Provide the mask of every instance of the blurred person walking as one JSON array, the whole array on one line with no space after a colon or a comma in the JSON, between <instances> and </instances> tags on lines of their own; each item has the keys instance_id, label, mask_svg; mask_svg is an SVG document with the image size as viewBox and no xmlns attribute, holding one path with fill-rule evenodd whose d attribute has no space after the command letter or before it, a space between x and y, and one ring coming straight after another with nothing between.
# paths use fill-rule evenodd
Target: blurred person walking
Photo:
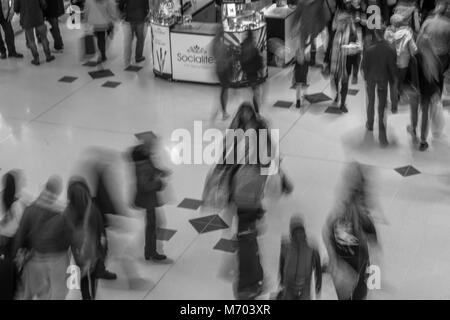
<instances>
[{"instance_id":1,"label":"blurred person walking","mask_svg":"<svg viewBox=\"0 0 450 320\"><path fill-rule=\"evenodd\" d=\"M59 25L59 18L65 14L64 0L47 0L47 6L44 12L44 16L49 23L51 27L50 32L54 41L54 47L55 53L63 53L64 45Z\"/></svg>"},{"instance_id":2,"label":"blurred person walking","mask_svg":"<svg viewBox=\"0 0 450 320\"><path fill-rule=\"evenodd\" d=\"M107 61L106 48L107 37L113 37L114 23L117 19L117 15L116 4L114 0L86 0L84 12L85 12L85 20L90 27L92 27L94 34L97 39L97 44L99 52L99 56L97 62L99 64Z\"/></svg>"},{"instance_id":3,"label":"blurred person walking","mask_svg":"<svg viewBox=\"0 0 450 320\"><path fill-rule=\"evenodd\" d=\"M398 107L399 97L403 95L405 83L408 73L411 78L417 73L415 72L409 72L414 68L414 64L410 63L411 58L417 53L417 46L414 39L413 31L406 23L403 16L395 13L391 18L391 25L386 29L384 37L393 47L396 51L397 57L396 63L397 67L397 77L393 79L390 79L389 86L390 90L391 108L393 114L398 113ZM417 83L418 79L411 82Z\"/></svg>"},{"instance_id":4,"label":"blurred person walking","mask_svg":"<svg viewBox=\"0 0 450 320\"><path fill-rule=\"evenodd\" d=\"M323 238L328 254L329 260L328 269L331 273L337 294L339 300L361 300L366 298L367 294L367 287L366 283L368 276L366 269L370 265L369 248L369 244L378 244L376 229L372 219L369 205L370 201L364 172L360 164L356 163L352 163L347 168L344 179L349 184L346 190L347 194L344 197L342 205L328 219L323 230Z\"/></svg>"},{"instance_id":5,"label":"blurred person walking","mask_svg":"<svg viewBox=\"0 0 450 320\"><path fill-rule=\"evenodd\" d=\"M261 90L260 85L258 82L258 78L261 74L264 67L263 59L261 54L256 46L254 37L252 31L248 31L247 36L241 45L241 53L240 57L241 67L245 77L247 81L253 92L253 105L255 109L256 113L259 113L261 101Z\"/></svg>"},{"instance_id":6,"label":"blurred person walking","mask_svg":"<svg viewBox=\"0 0 450 320\"><path fill-rule=\"evenodd\" d=\"M303 98L306 94L307 86L308 85L307 80L309 67L310 55L310 51L307 51L299 47L297 50L293 72L293 84L296 89L296 108L300 109L303 102ZM303 90L303 96L302 93L302 88ZM310 45L308 48L310 49Z\"/></svg>"},{"instance_id":7,"label":"blurred person walking","mask_svg":"<svg viewBox=\"0 0 450 320\"><path fill-rule=\"evenodd\" d=\"M71 244L71 235L70 228L66 219L62 213L63 209L57 202L57 200L62 191L62 181L60 177L56 176L51 176L45 186L45 188L35 202L25 209L21 223L17 232L15 244L14 245L13 256L16 256L19 249L25 249L30 253L31 257L25 264L22 276L22 280L24 284L24 299L27 300L36 298L46 300L64 300L68 291L66 280L67 276L66 272L69 265L69 259L68 250Z\"/></svg>"},{"instance_id":8,"label":"blurred person walking","mask_svg":"<svg viewBox=\"0 0 450 320\"><path fill-rule=\"evenodd\" d=\"M442 95L444 87L444 76L450 65L450 60L449 56L450 52L450 5L449 1L441 1L436 5L435 14L429 17L423 24L418 37L418 42L421 37L425 37L429 38L430 43L435 55L437 55L440 61L442 72L439 79L440 90Z\"/></svg>"},{"instance_id":9,"label":"blurred person walking","mask_svg":"<svg viewBox=\"0 0 450 320\"><path fill-rule=\"evenodd\" d=\"M220 97L220 102L222 113L222 121L228 119L230 115L227 112L228 93L233 73L233 56L231 50L229 46L225 44L224 37L224 32L223 25L219 23L219 26L216 32L216 35L213 41L213 55L215 59L216 63L216 73L220 83L221 88ZM214 118L217 114L216 112Z\"/></svg>"},{"instance_id":10,"label":"blurred person walking","mask_svg":"<svg viewBox=\"0 0 450 320\"><path fill-rule=\"evenodd\" d=\"M134 202L135 206L146 210L145 245L145 259L148 260L160 261L168 259L165 255L157 252L157 240L156 236L157 228L157 224L156 209L163 205L160 200L157 193L165 188L162 179L168 174L163 170L157 168L152 158L155 156L157 138L153 133L144 142L134 147L131 152L131 159L134 165L136 180L136 192Z\"/></svg>"},{"instance_id":11,"label":"blurred person walking","mask_svg":"<svg viewBox=\"0 0 450 320\"><path fill-rule=\"evenodd\" d=\"M290 224L290 239L283 239L281 246L279 269L281 290L278 296L280 300L311 300L311 291L315 290L316 295L320 293L322 284L322 272L320 256L317 250L311 246L308 240L303 222L299 217L292 217ZM315 284L312 289L313 279Z\"/></svg>"},{"instance_id":12,"label":"blurred person walking","mask_svg":"<svg viewBox=\"0 0 450 320\"><path fill-rule=\"evenodd\" d=\"M336 32L334 36L333 45L331 52L330 70L332 78L333 84L336 90L336 96L334 102L339 104L341 112L346 113L348 112L346 104L346 100L348 92L349 78L352 73L352 68L356 68L359 64L358 61L359 55L362 50L362 37L361 30L357 29L351 18L350 14L346 12L341 12L336 18Z\"/></svg>"},{"instance_id":13,"label":"blurred person walking","mask_svg":"<svg viewBox=\"0 0 450 320\"><path fill-rule=\"evenodd\" d=\"M20 171L14 170L7 173L3 176L3 188L1 200L0 231L0 300L13 300L16 295L19 280L17 267L15 263L12 250L15 236L21 221L24 209L24 204L21 199L21 192L23 177Z\"/></svg>"},{"instance_id":14,"label":"blurred person walking","mask_svg":"<svg viewBox=\"0 0 450 320\"><path fill-rule=\"evenodd\" d=\"M148 0L119 0L119 9L123 17L124 23L124 37L125 41L124 50L124 54L125 68L131 65L132 45L133 39L136 38L135 60L136 64L142 62L146 59L143 53L146 35L146 20L148 17L150 11L149 2Z\"/></svg>"},{"instance_id":15,"label":"blurred person walking","mask_svg":"<svg viewBox=\"0 0 450 320\"><path fill-rule=\"evenodd\" d=\"M64 213L71 229L71 250L76 264L79 268L81 272L80 288L83 300L94 300L96 295L97 287L97 274L98 262L100 261L104 246L106 246L106 239L104 231L103 219L98 209L92 200L88 186L84 178L72 177L68 184L67 197L69 203Z\"/></svg>"},{"instance_id":16,"label":"blurred person walking","mask_svg":"<svg viewBox=\"0 0 450 320\"><path fill-rule=\"evenodd\" d=\"M373 131L375 100L375 90L377 90L378 98L378 111L379 133L379 141L382 146L388 146L385 119L385 111L387 103L387 97L388 83L396 81L397 68L396 66L397 56L395 51L383 37L383 32L378 29L374 31L375 40L364 49L362 67L366 85L368 103L367 108L367 115L366 130Z\"/></svg>"},{"instance_id":17,"label":"blurred person walking","mask_svg":"<svg viewBox=\"0 0 450 320\"><path fill-rule=\"evenodd\" d=\"M441 94L441 79L443 79L443 66L440 59L433 48L431 40L428 36L422 35L418 40L418 47L417 60L419 77L420 97L421 123L421 130L419 146L419 151L424 151L428 149L427 137L429 132L429 123L430 109L433 107L432 104L440 100ZM418 102L411 105L411 124L407 127L407 131L411 134L414 143L418 141L416 132L417 124L418 126L419 100Z\"/></svg>"},{"instance_id":18,"label":"blurred person walking","mask_svg":"<svg viewBox=\"0 0 450 320\"><path fill-rule=\"evenodd\" d=\"M5 37L5 43L0 32L0 58L5 59L8 57L23 58L23 54L17 53L15 45L15 38L14 31L12 26L11 21L14 15L14 1L10 0L0 0L1 9L0 10L0 24L3 30ZM6 47L4 46L6 41Z\"/></svg>"},{"instance_id":19,"label":"blurred person walking","mask_svg":"<svg viewBox=\"0 0 450 320\"><path fill-rule=\"evenodd\" d=\"M47 28L44 21L44 12L47 8L47 4L46 0L14 0L14 11L18 14L20 14L20 23L25 32L27 46L32 53L34 59L30 62L34 65L40 65L39 54L36 43L35 32L40 40L43 47L47 62L52 62L55 58L51 53L49 42L47 36Z\"/></svg>"}]
</instances>

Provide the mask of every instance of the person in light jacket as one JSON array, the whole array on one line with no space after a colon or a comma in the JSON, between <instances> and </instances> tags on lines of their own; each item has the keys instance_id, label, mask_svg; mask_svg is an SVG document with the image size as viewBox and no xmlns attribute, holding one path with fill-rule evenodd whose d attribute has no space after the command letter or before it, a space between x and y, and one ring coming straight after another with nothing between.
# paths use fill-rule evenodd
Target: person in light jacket
<instances>
[{"instance_id":1,"label":"person in light jacket","mask_svg":"<svg viewBox=\"0 0 450 320\"><path fill-rule=\"evenodd\" d=\"M106 50L106 43L107 35L112 36L113 33L114 23L117 19L117 14L116 5L114 0L86 0L85 5L85 19L88 25L92 26L96 39L97 37L97 43L100 53L98 60L98 64L107 61Z\"/></svg>"}]
</instances>

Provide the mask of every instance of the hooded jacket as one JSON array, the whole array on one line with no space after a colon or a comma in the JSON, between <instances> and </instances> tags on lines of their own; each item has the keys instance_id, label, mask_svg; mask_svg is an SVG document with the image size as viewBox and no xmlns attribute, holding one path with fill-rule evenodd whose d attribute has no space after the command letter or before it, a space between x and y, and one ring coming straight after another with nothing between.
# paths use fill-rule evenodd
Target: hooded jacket
<instances>
[{"instance_id":1,"label":"hooded jacket","mask_svg":"<svg viewBox=\"0 0 450 320\"><path fill-rule=\"evenodd\" d=\"M158 200L157 192L161 190L163 186L160 177L161 171L157 168L155 166L146 151L144 144L134 147L131 153L131 158L134 163L136 178L136 193L134 201L135 206L146 209L162 206Z\"/></svg>"},{"instance_id":2,"label":"hooded jacket","mask_svg":"<svg viewBox=\"0 0 450 320\"><path fill-rule=\"evenodd\" d=\"M396 29L390 26L385 33L385 39L391 44L395 47L397 56L397 67L402 69L409 67L410 56L417 54L417 46L414 40L412 30L408 27L404 26Z\"/></svg>"},{"instance_id":3,"label":"hooded jacket","mask_svg":"<svg viewBox=\"0 0 450 320\"><path fill-rule=\"evenodd\" d=\"M59 253L67 251L70 245L71 241L70 229L66 220L62 213L62 208L57 205L51 194L47 191L43 191L37 200L25 209L19 228L16 235L16 242L14 248L14 255L21 248L33 249L40 253Z\"/></svg>"},{"instance_id":4,"label":"hooded jacket","mask_svg":"<svg viewBox=\"0 0 450 320\"><path fill-rule=\"evenodd\" d=\"M280 265L280 272L281 282L287 291L303 299L309 299L310 293L310 289L313 271L315 271L316 283L316 292L321 291L322 275L320 257L317 251L308 244L304 228L300 226L291 226L291 237L290 241L283 241L281 246Z\"/></svg>"}]
</instances>

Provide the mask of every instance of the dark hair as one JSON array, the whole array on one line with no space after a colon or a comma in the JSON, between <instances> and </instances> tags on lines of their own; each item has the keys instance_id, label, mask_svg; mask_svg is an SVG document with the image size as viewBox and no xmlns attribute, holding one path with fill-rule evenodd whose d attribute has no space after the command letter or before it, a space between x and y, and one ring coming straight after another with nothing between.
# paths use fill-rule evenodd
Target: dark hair
<instances>
[{"instance_id":1,"label":"dark hair","mask_svg":"<svg viewBox=\"0 0 450 320\"><path fill-rule=\"evenodd\" d=\"M73 177L70 179L69 186L67 192L67 198L69 202L69 206L73 209L75 214L74 221L76 225L83 223L85 216L86 211L91 201L90 192L87 182L83 178L79 177Z\"/></svg>"},{"instance_id":2,"label":"dark hair","mask_svg":"<svg viewBox=\"0 0 450 320\"><path fill-rule=\"evenodd\" d=\"M11 218L11 214L10 210L13 204L17 200L16 196L17 188L17 172L11 171L4 175L3 180L3 190L2 201L4 212L4 217L2 221L3 224L8 222Z\"/></svg>"}]
</instances>

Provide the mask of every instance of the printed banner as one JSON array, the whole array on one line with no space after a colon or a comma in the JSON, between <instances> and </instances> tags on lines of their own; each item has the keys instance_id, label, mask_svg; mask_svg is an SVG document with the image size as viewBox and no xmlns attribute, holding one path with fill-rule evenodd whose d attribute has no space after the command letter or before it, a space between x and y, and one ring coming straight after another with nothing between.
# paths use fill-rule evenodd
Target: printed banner
<instances>
[{"instance_id":1,"label":"printed banner","mask_svg":"<svg viewBox=\"0 0 450 320\"><path fill-rule=\"evenodd\" d=\"M153 68L155 73L161 75L167 76L172 74L171 56L170 37L170 30L168 26L162 26L154 24L151 24L152 36L152 46Z\"/></svg>"},{"instance_id":2,"label":"printed banner","mask_svg":"<svg viewBox=\"0 0 450 320\"><path fill-rule=\"evenodd\" d=\"M208 83L219 83L216 74L216 64L212 52L213 36L179 33L172 33L171 36L172 61L173 65L173 79L178 80Z\"/></svg>"}]
</instances>

